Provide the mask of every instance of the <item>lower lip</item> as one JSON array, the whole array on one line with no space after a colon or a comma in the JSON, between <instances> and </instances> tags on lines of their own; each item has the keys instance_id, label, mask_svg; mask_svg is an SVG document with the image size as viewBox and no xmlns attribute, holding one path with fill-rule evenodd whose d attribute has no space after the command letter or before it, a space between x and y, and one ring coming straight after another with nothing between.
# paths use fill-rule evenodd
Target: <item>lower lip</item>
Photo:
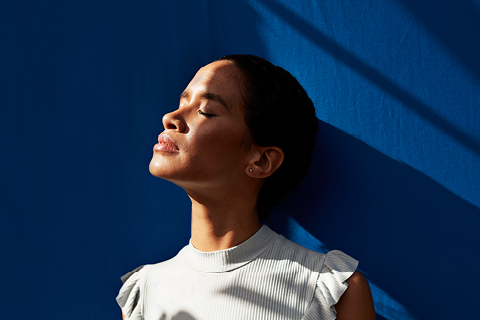
<instances>
[{"instance_id":1,"label":"lower lip","mask_svg":"<svg viewBox=\"0 0 480 320\"><path fill-rule=\"evenodd\" d=\"M178 153L179 151L174 147L170 145L162 143L156 143L158 144L154 145L154 151L160 151L172 153Z\"/></svg>"}]
</instances>

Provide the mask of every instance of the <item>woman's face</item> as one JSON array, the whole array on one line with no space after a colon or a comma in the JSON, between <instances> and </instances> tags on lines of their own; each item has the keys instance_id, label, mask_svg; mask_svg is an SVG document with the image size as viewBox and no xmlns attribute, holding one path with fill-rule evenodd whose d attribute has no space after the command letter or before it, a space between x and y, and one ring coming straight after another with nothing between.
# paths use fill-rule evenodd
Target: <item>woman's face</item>
<instances>
[{"instance_id":1,"label":"woman's face","mask_svg":"<svg viewBox=\"0 0 480 320\"><path fill-rule=\"evenodd\" d=\"M235 182L244 177L248 163L250 137L245 122L244 110L241 106L241 88L243 87L241 73L230 61L216 61L200 69L180 97L179 108L163 117L163 125L165 129L159 136L159 143L154 146L154 151L149 168L153 175L173 182L186 189L193 187L224 187Z\"/></svg>"}]
</instances>

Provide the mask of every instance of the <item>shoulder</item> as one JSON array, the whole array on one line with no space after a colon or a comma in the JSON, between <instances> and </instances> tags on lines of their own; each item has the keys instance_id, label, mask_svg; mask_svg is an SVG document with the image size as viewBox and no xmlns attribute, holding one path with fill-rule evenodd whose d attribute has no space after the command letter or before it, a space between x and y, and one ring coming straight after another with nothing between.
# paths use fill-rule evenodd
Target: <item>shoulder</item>
<instances>
[{"instance_id":1,"label":"shoulder","mask_svg":"<svg viewBox=\"0 0 480 320\"><path fill-rule=\"evenodd\" d=\"M318 275L316 279L313 301L307 313L306 319L315 319L319 318L326 319L351 320L351 319L362 320L371 320L375 319L375 313L373 305L373 301L367 279L362 273L357 270L358 264L357 260L341 251L337 250L333 250L326 253L321 253L307 249L279 235L271 249L284 259L288 259L308 268Z\"/></svg>"},{"instance_id":2,"label":"shoulder","mask_svg":"<svg viewBox=\"0 0 480 320\"><path fill-rule=\"evenodd\" d=\"M140 318L141 312L141 304L140 298L142 297L141 290L143 286L145 272L148 270L148 266L141 266L128 273L121 277L121 278L124 283L119 292L116 298L118 304L122 310L122 312L126 319L133 319Z\"/></svg>"},{"instance_id":3,"label":"shoulder","mask_svg":"<svg viewBox=\"0 0 480 320\"><path fill-rule=\"evenodd\" d=\"M175 270L176 258L178 255L176 257L156 264L152 264L141 266L128 273L121 277L123 284L116 298L118 304L122 310L122 312L125 316L125 319L142 319L143 307L144 298L148 290L148 284L151 280L156 278L156 275L163 275L168 276L170 270Z\"/></svg>"},{"instance_id":4,"label":"shoulder","mask_svg":"<svg viewBox=\"0 0 480 320\"><path fill-rule=\"evenodd\" d=\"M174 266L175 262L175 256L174 258L154 264L142 265L120 277L121 281L125 284L128 282L136 281L138 282L140 278L145 278L145 276L153 271L155 271L168 268Z\"/></svg>"},{"instance_id":5,"label":"shoulder","mask_svg":"<svg viewBox=\"0 0 480 320\"><path fill-rule=\"evenodd\" d=\"M320 263L315 266L317 276L315 282L315 286L313 299L304 319L319 319L317 318L332 320L337 318L336 306L339 302L349 286L349 279L357 272L356 269L358 264L357 260L342 252L337 250L333 250L325 254L319 254L322 258Z\"/></svg>"},{"instance_id":6,"label":"shoulder","mask_svg":"<svg viewBox=\"0 0 480 320\"><path fill-rule=\"evenodd\" d=\"M133 275L143 269L144 265L142 265L131 271L125 274L120 278L122 282L123 283L124 283Z\"/></svg>"},{"instance_id":7,"label":"shoulder","mask_svg":"<svg viewBox=\"0 0 480 320\"><path fill-rule=\"evenodd\" d=\"M337 313L337 319L340 320L356 319L361 320L368 320L375 319L375 313L373 301L369 285L365 276L357 270L352 275L347 281L348 287L347 289L335 306Z\"/></svg>"},{"instance_id":8,"label":"shoulder","mask_svg":"<svg viewBox=\"0 0 480 320\"><path fill-rule=\"evenodd\" d=\"M358 261L350 256L338 250L333 250L326 253L311 250L300 245L290 240L279 234L277 234L276 240L270 250L272 254L284 259L289 259L293 261L302 261L309 264L313 263L316 267L314 269L322 273L329 271L332 273L337 272L348 273L349 277L356 269L358 265Z\"/></svg>"},{"instance_id":9,"label":"shoulder","mask_svg":"<svg viewBox=\"0 0 480 320\"><path fill-rule=\"evenodd\" d=\"M306 262L310 261L318 263L322 263L325 258L326 254L311 250L300 245L286 238L283 235L275 233L276 237L273 245L269 248L270 253L279 257L277 258L288 259L294 261L302 261Z\"/></svg>"},{"instance_id":10,"label":"shoulder","mask_svg":"<svg viewBox=\"0 0 480 320\"><path fill-rule=\"evenodd\" d=\"M348 281L356 271L358 264L357 260L338 250L332 250L326 254L317 281L317 289L316 296L322 300L324 304L331 306L335 305L340 299L340 298L348 288Z\"/></svg>"},{"instance_id":11,"label":"shoulder","mask_svg":"<svg viewBox=\"0 0 480 320\"><path fill-rule=\"evenodd\" d=\"M375 320L375 313L373 301L369 285L367 279L360 271L356 270L358 265L358 261L344 253L334 249L327 254L317 282L317 288L315 294L316 301L320 304L319 308L326 319L349 320Z\"/></svg>"}]
</instances>

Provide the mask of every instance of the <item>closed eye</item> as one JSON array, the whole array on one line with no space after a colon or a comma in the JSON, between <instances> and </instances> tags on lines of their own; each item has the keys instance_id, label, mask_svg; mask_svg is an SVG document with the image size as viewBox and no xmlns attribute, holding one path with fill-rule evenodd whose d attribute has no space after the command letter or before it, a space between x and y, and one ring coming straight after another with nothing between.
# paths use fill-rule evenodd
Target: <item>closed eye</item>
<instances>
[{"instance_id":1,"label":"closed eye","mask_svg":"<svg viewBox=\"0 0 480 320\"><path fill-rule=\"evenodd\" d=\"M210 118L215 116L215 114L206 113L200 110L198 110L198 113L203 116L207 118Z\"/></svg>"}]
</instances>

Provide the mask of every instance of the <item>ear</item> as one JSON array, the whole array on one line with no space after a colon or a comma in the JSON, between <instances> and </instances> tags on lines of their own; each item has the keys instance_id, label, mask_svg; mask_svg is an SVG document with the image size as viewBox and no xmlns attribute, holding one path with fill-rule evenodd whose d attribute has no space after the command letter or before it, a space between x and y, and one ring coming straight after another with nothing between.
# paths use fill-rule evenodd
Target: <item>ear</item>
<instances>
[{"instance_id":1,"label":"ear","mask_svg":"<svg viewBox=\"0 0 480 320\"><path fill-rule=\"evenodd\" d=\"M268 147L263 147L255 146L251 151L252 157L246 169L246 174L251 177L256 178L266 178L273 174L280 166L283 162L284 156L283 150L279 148L274 146Z\"/></svg>"}]
</instances>

